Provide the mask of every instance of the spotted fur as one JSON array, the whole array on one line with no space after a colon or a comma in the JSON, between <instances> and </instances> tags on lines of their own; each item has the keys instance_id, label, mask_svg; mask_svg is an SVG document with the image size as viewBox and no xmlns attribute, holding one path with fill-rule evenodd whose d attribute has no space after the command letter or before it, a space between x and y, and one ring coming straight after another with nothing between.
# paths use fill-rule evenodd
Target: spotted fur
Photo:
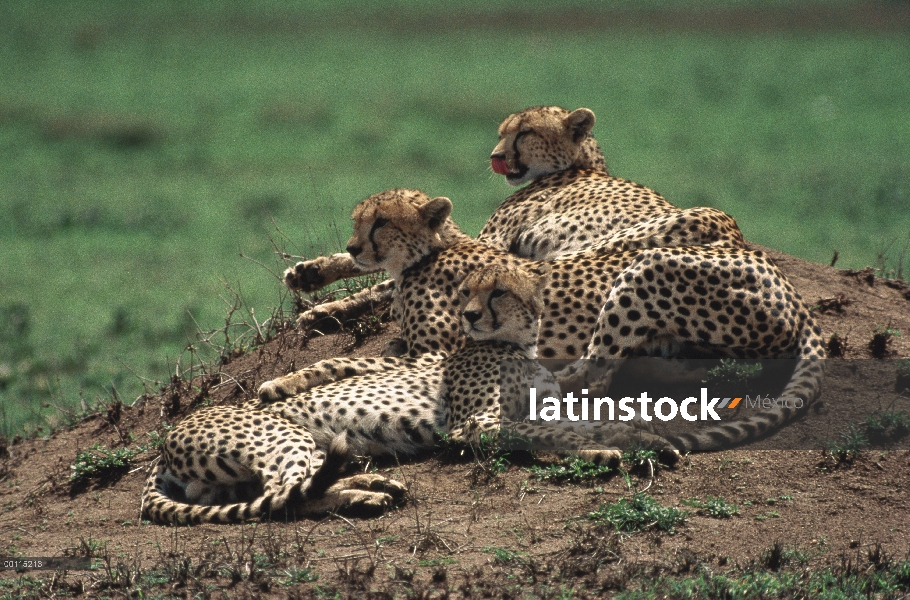
<instances>
[{"instance_id":1,"label":"spotted fur","mask_svg":"<svg viewBox=\"0 0 910 600\"><path fill-rule=\"evenodd\" d=\"M543 358L573 359L639 355L667 355L687 346L718 356L797 358L802 360L787 391L811 403L819 393L821 376L820 359L824 357L820 331L799 295L768 256L742 247L742 238L721 235L711 212L702 215L691 230L688 214L665 215L635 226L604 245L548 262L530 262L466 236L448 219L452 204L447 198L430 198L413 191L390 190L367 199L354 210L355 230L348 249L362 267L387 267L395 282L401 336L412 356L427 352L454 352L465 342L459 331L458 316L465 306L457 291L471 273L484 267L541 269L545 274L541 289L542 313L537 342L537 354ZM784 423L791 415L771 412L737 429L742 440ZM717 446L710 434L676 439L681 449L704 449ZM696 238L704 242L702 246L665 246ZM567 381L575 372L561 374Z\"/></svg>"},{"instance_id":2,"label":"spotted fur","mask_svg":"<svg viewBox=\"0 0 910 600\"><path fill-rule=\"evenodd\" d=\"M517 267L508 272L489 267L464 279L458 293L465 299L465 310L460 319L471 340L450 356L424 355L418 358L390 358L331 359L261 385L256 409L279 415L312 431L318 442L320 434L327 439L343 431L353 452L370 455L407 454L434 448L434 433L444 432L452 439L478 445L482 434L498 435L504 428L533 447L561 454L573 454L598 463L618 464L622 449L639 443L659 449L670 463L679 457L668 443L644 428L623 424L555 425L528 421L526 394L534 386L543 397L560 395L551 374L533 361L542 302L541 286L546 276L541 271Z\"/></svg>"},{"instance_id":3,"label":"spotted fur","mask_svg":"<svg viewBox=\"0 0 910 600\"><path fill-rule=\"evenodd\" d=\"M396 313L407 352L413 357L428 352L453 352L465 342L459 324L460 299L457 293L458 286L470 272L487 265L524 265L529 261L464 235L450 219L451 202L443 197L432 199L419 191L395 189L372 196L354 209L354 232L348 244L349 251L361 269L385 268L395 282ZM733 219L713 209L694 209L690 212L667 215L616 234L598 246L551 261L536 263L548 273L543 292L544 311L538 339L538 351L543 358L575 359L581 355L591 338L598 316L616 278L641 250L650 247L696 241L709 246L738 247L744 244L741 236L728 234L739 229L720 227Z\"/></svg>"},{"instance_id":4,"label":"spotted fur","mask_svg":"<svg viewBox=\"0 0 910 600\"><path fill-rule=\"evenodd\" d=\"M526 258L548 260L597 245L631 227L658 218L671 218L681 211L647 187L608 175L603 155L591 132L595 122L594 113L584 107L571 112L558 107L533 107L507 117L499 127L499 141L490 157L494 169L514 185L531 182L507 198L495 211L477 238L492 246ZM298 263L285 272L285 283L292 289L310 293L335 281L363 274L366 270L344 253ZM350 318L364 312L377 303L392 298L394 283L384 282L350 297L317 306L301 315L297 325L302 327L327 317ZM723 217L716 220L719 235L731 238L742 237L734 220L716 210ZM701 232L690 240L676 239L672 245L698 245ZM687 232L682 229L677 237L682 238Z\"/></svg>"},{"instance_id":5,"label":"spotted fur","mask_svg":"<svg viewBox=\"0 0 910 600\"><path fill-rule=\"evenodd\" d=\"M658 216L681 211L657 193L641 185L609 175L603 155L591 132L595 122L595 114L585 107L570 111L554 106L530 107L507 117L499 127L499 141L491 155L493 171L504 176L510 185L530 184L508 197L494 212L477 237L489 244L527 258L546 261L568 252L589 248L617 231Z\"/></svg>"},{"instance_id":6,"label":"spotted fur","mask_svg":"<svg viewBox=\"0 0 910 600\"><path fill-rule=\"evenodd\" d=\"M307 430L276 415L232 407L209 407L191 415L167 434L161 454L148 479L142 497L142 518L165 524L237 523L252 519L320 514L341 510L367 514L380 513L403 495L404 488L400 483L375 475L357 475L341 479L341 471L347 463L349 452L344 436L337 436L323 446L327 451L318 450L313 438Z\"/></svg>"}]
</instances>

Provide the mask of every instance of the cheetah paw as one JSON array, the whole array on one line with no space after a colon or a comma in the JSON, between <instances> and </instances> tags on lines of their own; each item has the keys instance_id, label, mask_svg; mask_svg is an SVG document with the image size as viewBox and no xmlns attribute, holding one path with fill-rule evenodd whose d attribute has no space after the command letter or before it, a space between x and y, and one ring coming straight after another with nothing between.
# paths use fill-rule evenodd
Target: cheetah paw
<instances>
[{"instance_id":1,"label":"cheetah paw","mask_svg":"<svg viewBox=\"0 0 910 600\"><path fill-rule=\"evenodd\" d=\"M393 499L389 494L364 490L354 489L342 490L338 495L339 505L337 506L336 511L356 516L369 517L380 515L390 508L393 504Z\"/></svg>"},{"instance_id":2,"label":"cheetah paw","mask_svg":"<svg viewBox=\"0 0 910 600\"><path fill-rule=\"evenodd\" d=\"M326 276L322 268L324 261L320 260L321 257L314 260L299 262L293 267L287 269L284 274L284 281L286 286L295 291L308 292L313 292L318 290L333 282L335 280Z\"/></svg>"},{"instance_id":3,"label":"cheetah paw","mask_svg":"<svg viewBox=\"0 0 910 600\"><path fill-rule=\"evenodd\" d=\"M329 303L317 306L300 314L297 319L295 324L297 329L305 329L314 325L324 319L335 319L332 311L326 308L326 307L335 303Z\"/></svg>"},{"instance_id":4,"label":"cheetah paw","mask_svg":"<svg viewBox=\"0 0 910 600\"><path fill-rule=\"evenodd\" d=\"M403 499L407 491L407 487L398 481L375 474L358 474L341 481L348 482L349 487L358 489L384 493L389 495L396 503Z\"/></svg>"},{"instance_id":5,"label":"cheetah paw","mask_svg":"<svg viewBox=\"0 0 910 600\"><path fill-rule=\"evenodd\" d=\"M279 401L297 394L294 390L288 388L280 379L264 382L259 388L257 393L260 403L270 403Z\"/></svg>"},{"instance_id":6,"label":"cheetah paw","mask_svg":"<svg viewBox=\"0 0 910 600\"><path fill-rule=\"evenodd\" d=\"M613 468L618 467L621 462L622 454L620 450L616 449L602 449L598 450L581 450L577 452L578 457L585 461L594 463L600 465L604 465Z\"/></svg>"}]
</instances>

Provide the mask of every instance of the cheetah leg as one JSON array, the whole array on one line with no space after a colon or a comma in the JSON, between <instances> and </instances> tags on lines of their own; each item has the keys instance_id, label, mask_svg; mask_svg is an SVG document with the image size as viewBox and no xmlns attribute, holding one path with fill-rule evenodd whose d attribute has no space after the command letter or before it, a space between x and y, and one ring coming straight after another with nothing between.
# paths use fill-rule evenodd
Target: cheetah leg
<instances>
[{"instance_id":1,"label":"cheetah leg","mask_svg":"<svg viewBox=\"0 0 910 600\"><path fill-rule=\"evenodd\" d=\"M338 300L316 305L311 310L301 313L296 322L296 326L301 329L309 327L323 319L331 318L341 322L356 318L371 311L377 306L386 302L394 300L394 281L387 280L368 288L360 291L350 296Z\"/></svg>"},{"instance_id":2,"label":"cheetah leg","mask_svg":"<svg viewBox=\"0 0 910 600\"><path fill-rule=\"evenodd\" d=\"M404 498L407 488L399 482L374 474L360 474L342 479L328 488L321 497L308 501L303 510L307 514L323 514L327 512L341 512L363 516L371 516L382 513L390 507L399 503Z\"/></svg>"},{"instance_id":3,"label":"cheetah leg","mask_svg":"<svg viewBox=\"0 0 910 600\"><path fill-rule=\"evenodd\" d=\"M491 413L482 413L469 417L461 427L450 431L451 439L476 446L480 445L482 433L501 435L503 430L507 430L512 437L529 445L530 449L549 451L563 456L576 455L587 461L614 467L619 465L622 455L620 449L604 446L571 430L546 424L505 420Z\"/></svg>"},{"instance_id":4,"label":"cheetah leg","mask_svg":"<svg viewBox=\"0 0 910 600\"><path fill-rule=\"evenodd\" d=\"M337 508L363 506L367 509L383 509L402 494L403 485L378 476L340 480L341 472L347 463L350 455L345 436L335 436L326 453L316 451L312 437L306 429L271 414L228 407L214 407L192 415L169 434L163 449L164 455L149 475L142 497L141 515L160 524L233 523L287 513L314 514ZM202 499L210 487L227 488L247 481L247 473L252 473L262 482L263 492L255 500L208 506L190 503L191 498ZM184 440L205 427L229 429L236 438L244 440L246 445L230 450L197 438L184 449Z\"/></svg>"},{"instance_id":5,"label":"cheetah leg","mask_svg":"<svg viewBox=\"0 0 910 600\"><path fill-rule=\"evenodd\" d=\"M338 280L351 278L380 271L380 269L363 269L356 264L349 253L338 253L328 256L324 256L308 261L299 262L293 267L287 269L284 274L285 284L294 291L309 292L314 292Z\"/></svg>"},{"instance_id":6,"label":"cheetah leg","mask_svg":"<svg viewBox=\"0 0 910 600\"><path fill-rule=\"evenodd\" d=\"M261 408L270 403L303 393L313 388L347 378L399 370L417 370L432 366L446 357L443 353L428 353L416 358L404 357L329 359L318 362L311 366L282 377L263 383L258 390L258 400L253 400L246 408Z\"/></svg>"}]
</instances>

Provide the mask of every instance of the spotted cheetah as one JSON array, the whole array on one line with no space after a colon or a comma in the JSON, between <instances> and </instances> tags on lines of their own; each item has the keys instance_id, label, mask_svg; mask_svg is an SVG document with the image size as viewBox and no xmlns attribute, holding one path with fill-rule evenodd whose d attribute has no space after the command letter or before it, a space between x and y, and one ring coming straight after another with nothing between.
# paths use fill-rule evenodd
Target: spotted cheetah
<instances>
[{"instance_id":1,"label":"spotted cheetah","mask_svg":"<svg viewBox=\"0 0 910 600\"><path fill-rule=\"evenodd\" d=\"M499 127L499 141L491 155L492 169L513 185L530 184L510 196L498 207L480 232L478 239L490 245L526 258L548 260L595 245L631 226L659 216L667 216L682 212L655 192L638 184L609 176L602 152L591 132L595 122L594 112L583 107L571 112L558 107L533 107L507 117ZM352 261L348 253L340 253L299 263L286 271L285 282L292 289L305 292L315 291L335 281L374 272ZM305 326L328 316L351 318L366 311L377 302L392 299L394 284L390 282L384 282L348 298L320 305L301 315L297 326ZM735 221L727 218L722 226L736 228ZM694 238L687 245L700 243Z\"/></svg>"},{"instance_id":2,"label":"spotted cheetah","mask_svg":"<svg viewBox=\"0 0 910 600\"><path fill-rule=\"evenodd\" d=\"M681 245L692 238L688 217L678 214L661 216L628 229L628 234L595 248L546 262L528 261L464 235L450 219L451 201L442 197L433 199L414 190L392 190L369 197L354 209L354 233L347 247L353 259L366 268L384 267L395 282L401 335L411 356L429 352L454 352L465 342L457 327L463 302L457 291L469 273L485 266L518 267L529 264L546 271L542 292L543 311L536 349L540 357L566 359L674 354L687 346L717 355L804 359L793 380L793 392L809 403L819 394L821 373L817 359L824 358L819 329L799 296L773 262L761 252L744 249L741 236L728 236L729 230L701 222L693 228L702 235L700 247ZM713 447L707 439L680 440L683 449ZM567 381L583 369L581 362L562 375ZM780 421L769 415L771 425Z\"/></svg>"},{"instance_id":3,"label":"spotted cheetah","mask_svg":"<svg viewBox=\"0 0 910 600\"><path fill-rule=\"evenodd\" d=\"M462 233L450 218L452 202L444 197L431 199L421 191L394 189L371 196L354 208L354 233L348 244L348 251L358 265L366 269L384 268L395 283L396 310L405 352L413 356L428 352L453 352L466 341L459 326L460 299L457 293L458 286L471 271L488 264L519 265L528 261L503 250L491 247ZM741 247L744 243L741 234L730 217L712 209L694 209L690 212L667 215L634 226L588 250L543 263L549 265L547 283L543 290L545 307L537 350L543 358L577 359L590 341L598 316L614 281L642 249L658 246L681 245L692 241L711 246Z\"/></svg>"},{"instance_id":4,"label":"spotted cheetah","mask_svg":"<svg viewBox=\"0 0 910 600\"><path fill-rule=\"evenodd\" d=\"M161 524L235 523L272 516L315 515L340 509L369 515L381 512L403 496L405 488L401 484L377 475L362 474L342 479L339 474L348 461L349 451L344 436L337 436L324 446L328 452L317 450L312 436L303 428L276 415L233 407L208 407L191 415L166 435L161 456L151 472L142 495L142 517Z\"/></svg>"},{"instance_id":5,"label":"spotted cheetah","mask_svg":"<svg viewBox=\"0 0 910 600\"><path fill-rule=\"evenodd\" d=\"M587 460L614 465L620 461L621 449L638 443L660 450L665 461L674 463L679 456L669 443L640 426L598 423L557 425L528 421L527 395L531 386L540 391L541 397L561 395L551 374L534 361L542 302L542 285L546 278L542 272L517 266L507 271L496 265L471 274L460 284L459 294L465 298L461 323L471 339L449 357L427 353L417 358L391 357L328 360L261 385L254 409L274 414L305 427L320 441L344 432L354 453L373 455L399 455L434 448L434 432L446 432L452 440L479 445L481 433L497 434L504 428L536 449L580 456Z\"/></svg>"},{"instance_id":6,"label":"spotted cheetah","mask_svg":"<svg viewBox=\"0 0 910 600\"><path fill-rule=\"evenodd\" d=\"M826 353L820 329L801 297L769 258L760 252L742 249L677 247L649 249L642 252L629 263L615 281L595 325L591 341L581 358L555 375L563 390L587 388L593 391L607 391L613 376L627 358L636 356L675 353L685 350L706 351L709 355L743 358L796 358L795 370L779 397L801 398L807 408L820 395ZM775 405L773 410L761 411L751 417L693 433L684 433L668 439L681 452L712 450L738 444L776 430L797 414L795 405Z\"/></svg>"},{"instance_id":7,"label":"spotted cheetah","mask_svg":"<svg viewBox=\"0 0 910 600\"><path fill-rule=\"evenodd\" d=\"M491 155L491 168L513 186L531 183L501 202L477 237L494 246L535 260L548 260L570 251L586 249L619 230L655 217L681 211L656 192L638 184L609 175L602 152L591 132L595 123L595 115L590 109L580 108L570 112L557 106L536 106L511 115L498 126L499 141Z\"/></svg>"}]
</instances>

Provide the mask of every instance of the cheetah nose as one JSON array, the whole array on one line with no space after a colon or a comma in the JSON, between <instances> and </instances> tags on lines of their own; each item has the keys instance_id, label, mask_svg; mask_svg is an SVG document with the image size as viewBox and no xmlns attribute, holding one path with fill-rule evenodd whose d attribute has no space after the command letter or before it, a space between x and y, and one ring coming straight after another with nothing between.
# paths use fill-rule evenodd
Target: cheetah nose
<instances>
[{"instance_id":1,"label":"cheetah nose","mask_svg":"<svg viewBox=\"0 0 910 600\"><path fill-rule=\"evenodd\" d=\"M473 324L479 320L481 316L481 311L470 310L472 311L467 311L463 312L463 316L469 323Z\"/></svg>"},{"instance_id":2,"label":"cheetah nose","mask_svg":"<svg viewBox=\"0 0 910 600\"><path fill-rule=\"evenodd\" d=\"M347 252L353 257L355 258L362 252L362 248L358 246L352 245L348 245L346 248Z\"/></svg>"}]
</instances>

